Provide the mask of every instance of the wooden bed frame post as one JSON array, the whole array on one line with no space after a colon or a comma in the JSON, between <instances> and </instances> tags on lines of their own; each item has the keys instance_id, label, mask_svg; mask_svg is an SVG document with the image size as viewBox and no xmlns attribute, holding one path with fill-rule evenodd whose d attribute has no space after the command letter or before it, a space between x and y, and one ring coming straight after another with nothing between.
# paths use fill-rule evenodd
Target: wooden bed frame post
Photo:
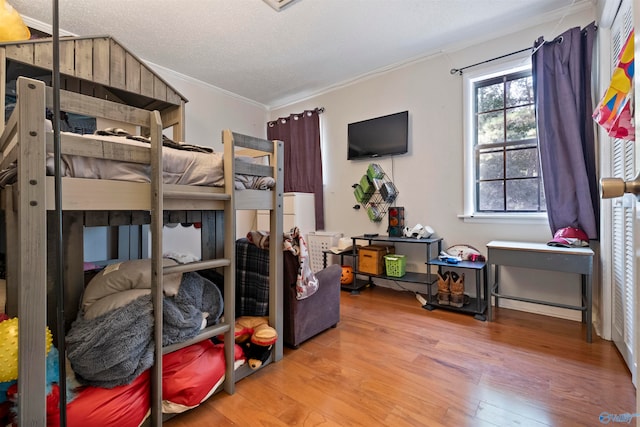
<instances>
[{"instance_id":1,"label":"wooden bed frame post","mask_svg":"<svg viewBox=\"0 0 640 427\"><path fill-rule=\"evenodd\" d=\"M277 331L279 338L275 345L274 354L274 361L282 360L283 354L283 309L283 262L275 262L275 268L270 268L270 286L275 285L276 292L269 292L269 322ZM273 194L273 206L270 217L270 230L275 230L272 236L277 236L275 243L270 245L270 259L282 260L283 220L282 212L283 210L283 198L284 186L283 179L277 179ZM274 171L274 176L282 177L284 164L283 145L283 141L274 141L274 151L272 156Z\"/></svg>"},{"instance_id":2,"label":"wooden bed frame post","mask_svg":"<svg viewBox=\"0 0 640 427\"><path fill-rule=\"evenodd\" d=\"M230 131L226 130L223 132L224 164L224 177L225 193L231 196L224 210L224 247L225 257L231 261L224 269L224 314L226 321L232 325L230 331L224 334L224 347L226 364L224 388L227 393L231 394L235 393L235 371L233 365L235 357L235 341L233 323L236 317L235 308L235 285L236 263L235 255L236 235L235 183L235 158L233 137Z\"/></svg>"},{"instance_id":3,"label":"wooden bed frame post","mask_svg":"<svg viewBox=\"0 0 640 427\"><path fill-rule=\"evenodd\" d=\"M162 131L161 117L158 111L151 111L150 116L150 125L152 170L151 175L151 194L152 208L151 213L152 253L151 274L152 272L151 295L153 304L154 324L154 363L151 373L151 426L162 426L162 374L163 334L163 241L162 237L163 229L163 201L164 197L163 188Z\"/></svg>"},{"instance_id":4,"label":"wooden bed frame post","mask_svg":"<svg viewBox=\"0 0 640 427\"><path fill-rule=\"evenodd\" d=\"M45 136L45 84L20 77L17 84L19 118L18 119L18 133L20 140L18 158L18 201L17 205L19 228L19 272L18 305L19 313L30 315L20 317L18 346L20 357L18 379L20 392L18 393L19 425L46 425L46 342L45 338L47 324L46 279L46 262L37 263L33 260L45 260L47 255L46 205L45 196L46 153Z\"/></svg>"}]
</instances>

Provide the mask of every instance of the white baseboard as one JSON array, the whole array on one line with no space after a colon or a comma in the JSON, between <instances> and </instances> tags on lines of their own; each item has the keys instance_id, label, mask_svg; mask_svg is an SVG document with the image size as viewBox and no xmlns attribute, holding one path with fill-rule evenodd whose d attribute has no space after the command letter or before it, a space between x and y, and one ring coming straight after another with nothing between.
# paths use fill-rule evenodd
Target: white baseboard
<instances>
[{"instance_id":1,"label":"white baseboard","mask_svg":"<svg viewBox=\"0 0 640 427\"><path fill-rule=\"evenodd\" d=\"M539 304L530 303L512 300L500 299L500 307L510 309L536 314L544 315L574 321L581 322L582 316L580 311L561 308ZM379 279L375 279L376 286L378 286L403 291L403 290L420 293L426 295L427 286L413 283L393 282Z\"/></svg>"},{"instance_id":2,"label":"white baseboard","mask_svg":"<svg viewBox=\"0 0 640 427\"><path fill-rule=\"evenodd\" d=\"M583 319L580 311L544 305L511 300L505 300L501 299L499 304L501 308L506 308L526 312L560 318L579 322Z\"/></svg>"}]
</instances>

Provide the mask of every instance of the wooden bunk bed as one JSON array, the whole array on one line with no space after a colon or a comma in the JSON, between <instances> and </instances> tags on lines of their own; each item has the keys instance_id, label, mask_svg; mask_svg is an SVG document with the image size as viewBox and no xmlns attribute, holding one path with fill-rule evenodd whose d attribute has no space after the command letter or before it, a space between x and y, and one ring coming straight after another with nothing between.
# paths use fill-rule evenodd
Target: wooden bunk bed
<instances>
[{"instance_id":1,"label":"wooden bunk bed","mask_svg":"<svg viewBox=\"0 0 640 427\"><path fill-rule=\"evenodd\" d=\"M224 335L225 371L224 391L233 394L235 382L252 371L234 369L235 274L236 210L268 209L273 235L282 237L282 144L223 131L224 187L163 184L163 129L173 127L174 139L180 141L184 132L184 98L117 42L109 37L67 38L61 41L61 86L71 90L60 90L60 110L134 126L148 134L151 144L147 147L119 144L98 136L89 137L60 133L60 153L64 156L79 156L150 165L149 182L131 182L115 180L61 177L59 190L54 177L46 176L46 156L53 151L54 135L45 129L47 107L51 107L53 90L40 80L23 77L17 79L17 103L0 136L1 170L17 164L17 180L2 191L1 200L5 218L6 238L8 313L20 318L18 399L19 425L42 425L46 424L45 403L45 331L57 306L52 301L60 267L65 289L66 325L76 316L76 306L84 285L83 258L83 231L85 227L130 224L150 224L151 236L152 295L154 319L155 362L151 370L151 423L158 426L162 421L162 355L215 336ZM188 341L162 348L163 276L167 274L212 269L222 269L224 277L224 320ZM200 222L202 226L202 261L167 267L162 265L162 225L170 218L184 218L186 222ZM1 91L5 91L8 66L24 69L26 76L36 77L51 69L51 39L17 43L0 44ZM269 190L235 189L236 174L275 178L275 186ZM282 295L278 286L270 286L269 323L282 335ZM270 283L280 283L282 274L281 244L270 244ZM52 242L57 223L51 217L57 201L62 212L62 242ZM237 161L238 154L265 155L271 160L269 165ZM276 361L282 357L282 343L279 339L274 347L271 360ZM64 255L64 266L57 266L53 255L60 247Z\"/></svg>"}]
</instances>

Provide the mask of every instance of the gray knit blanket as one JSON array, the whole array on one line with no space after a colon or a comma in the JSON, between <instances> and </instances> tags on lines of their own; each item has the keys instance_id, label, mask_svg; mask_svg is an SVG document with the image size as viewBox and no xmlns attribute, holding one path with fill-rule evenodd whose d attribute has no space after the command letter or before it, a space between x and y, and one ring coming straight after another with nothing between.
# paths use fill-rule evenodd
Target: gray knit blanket
<instances>
[{"instance_id":1,"label":"gray knit blanket","mask_svg":"<svg viewBox=\"0 0 640 427\"><path fill-rule=\"evenodd\" d=\"M93 319L84 319L80 313L66 337L68 357L79 383L107 388L128 384L144 371L152 366L154 361L153 320L153 310L150 295L144 295L121 307ZM175 297L164 297L163 312L163 346L184 341L197 335L203 325L204 313L209 313L206 322L207 326L217 323L222 314L223 306L222 294L215 284L196 273L184 273L178 293Z\"/></svg>"}]
</instances>

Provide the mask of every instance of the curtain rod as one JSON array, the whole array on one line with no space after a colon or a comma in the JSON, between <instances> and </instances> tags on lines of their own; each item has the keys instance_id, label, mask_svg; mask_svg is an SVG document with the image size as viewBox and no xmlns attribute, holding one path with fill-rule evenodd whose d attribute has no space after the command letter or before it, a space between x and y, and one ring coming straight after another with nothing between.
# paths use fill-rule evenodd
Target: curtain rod
<instances>
[{"instance_id":1,"label":"curtain rod","mask_svg":"<svg viewBox=\"0 0 640 427\"><path fill-rule=\"evenodd\" d=\"M320 114L324 113L325 109L324 107L316 107L316 108L309 110L304 110L303 112L290 114L290 116L289 117L298 115L303 114L306 112L316 112ZM270 126L276 125L274 124L279 120L285 120L289 118L287 117L280 117L280 118L266 122Z\"/></svg>"},{"instance_id":2,"label":"curtain rod","mask_svg":"<svg viewBox=\"0 0 640 427\"><path fill-rule=\"evenodd\" d=\"M318 114L322 114L325 110L325 108L323 107L317 107L313 109L307 109L300 113L293 113L289 115L293 115L302 114L304 113L307 112L317 112Z\"/></svg>"},{"instance_id":3,"label":"curtain rod","mask_svg":"<svg viewBox=\"0 0 640 427\"><path fill-rule=\"evenodd\" d=\"M457 73L462 76L463 70L477 66L483 64L497 60L520 53L528 51L535 53L543 44L548 43L543 40L536 48L531 47L519 50L509 53L474 64L460 68L453 68L450 70L450 74L453 75ZM557 37L551 42L556 42L561 43L563 40L563 36L561 35ZM580 32L584 34L585 30L584 27ZM595 25L595 30L597 30L599 26Z\"/></svg>"},{"instance_id":4,"label":"curtain rod","mask_svg":"<svg viewBox=\"0 0 640 427\"><path fill-rule=\"evenodd\" d=\"M450 74L453 75L457 73L462 76L463 70L477 66L483 64L504 58L510 56L527 51L531 51L532 49L531 47L527 48L516 51L506 54L490 59L480 62L467 66L460 68L453 68L450 70Z\"/></svg>"}]
</instances>

